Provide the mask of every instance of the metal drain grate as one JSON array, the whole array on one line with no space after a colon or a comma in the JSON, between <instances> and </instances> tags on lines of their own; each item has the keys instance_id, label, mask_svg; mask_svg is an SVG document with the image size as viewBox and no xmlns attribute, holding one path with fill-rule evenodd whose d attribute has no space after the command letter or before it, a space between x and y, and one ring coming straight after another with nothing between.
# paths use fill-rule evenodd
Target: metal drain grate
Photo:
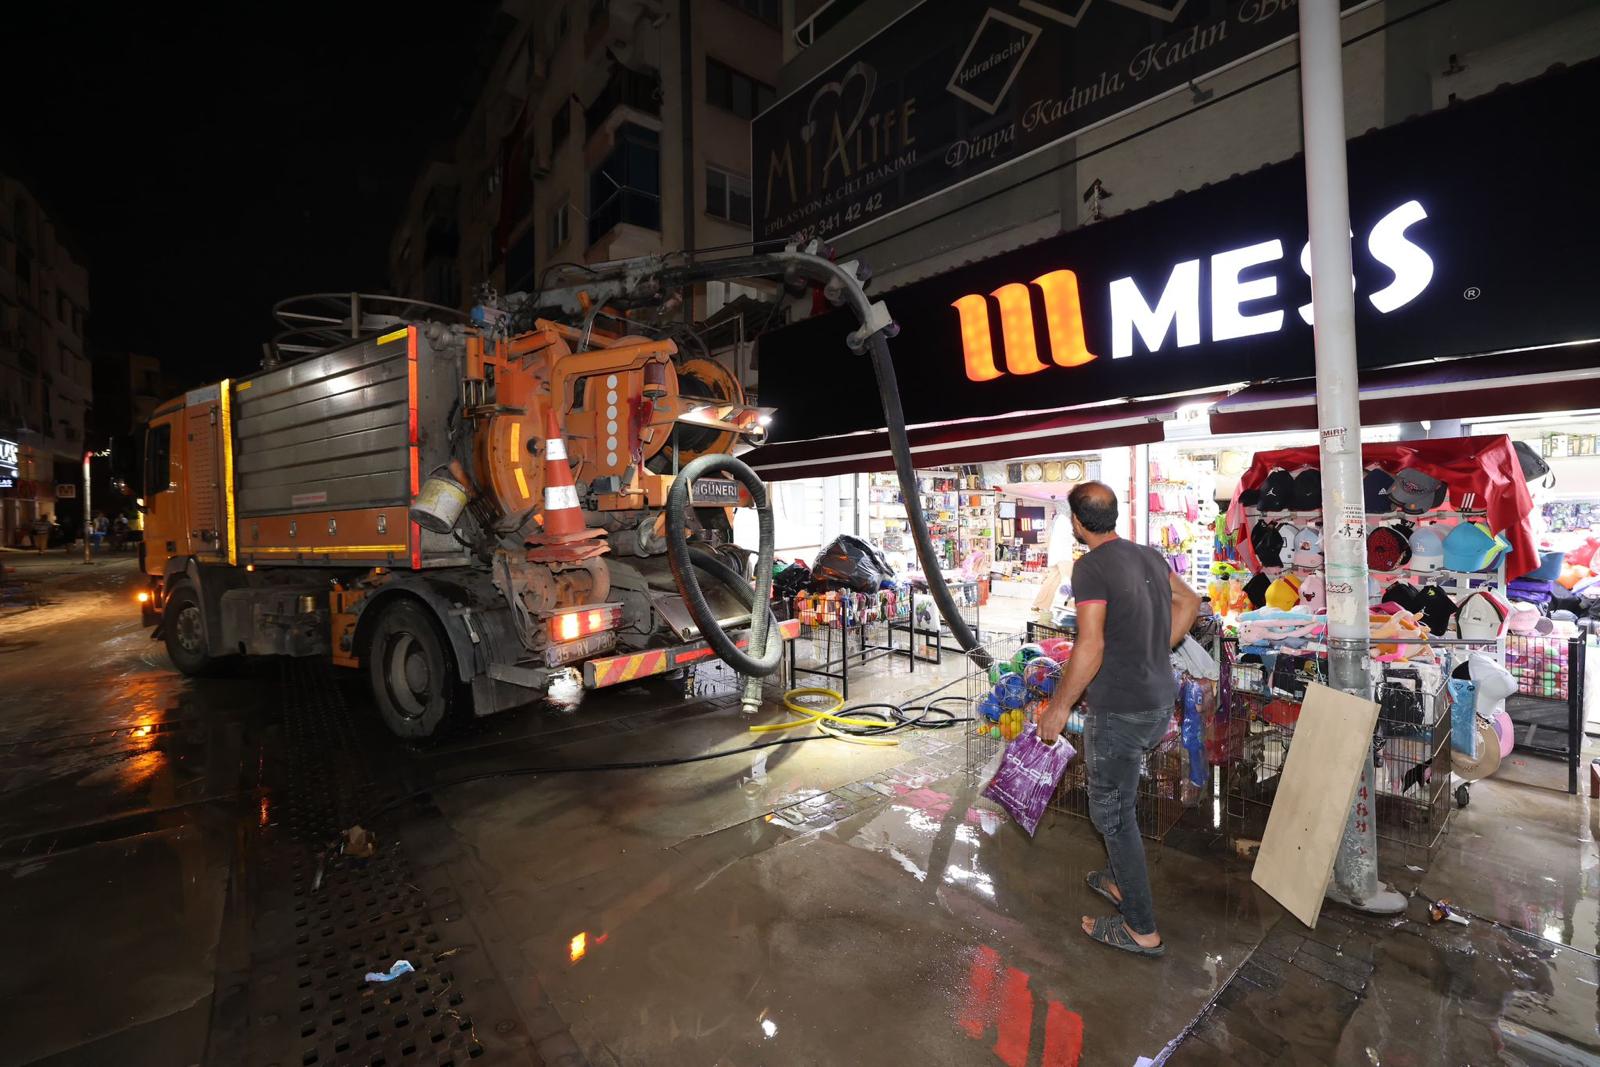
<instances>
[{"instance_id":1,"label":"metal drain grate","mask_svg":"<svg viewBox=\"0 0 1600 1067\"><path fill-rule=\"evenodd\" d=\"M502 1020L489 1028L497 1041L485 1041L474 1019L474 1009L491 1006L494 1019L511 1020L515 1014L448 881L422 885L396 837L379 832L378 854L366 862L341 856L333 846L343 830L401 794L398 780L381 781L374 768L404 763L396 743L375 731L364 736L326 667L305 661L285 661L282 726L263 735L259 785L264 795L246 851L247 890L230 901L230 912L242 905L248 929L248 960L236 989L220 992L209 1061L250 1065L370 1064L438 1067L534 1061L516 1023ZM397 959L409 960L416 971L386 983L366 982L367 972L386 972Z\"/></svg>"}]
</instances>

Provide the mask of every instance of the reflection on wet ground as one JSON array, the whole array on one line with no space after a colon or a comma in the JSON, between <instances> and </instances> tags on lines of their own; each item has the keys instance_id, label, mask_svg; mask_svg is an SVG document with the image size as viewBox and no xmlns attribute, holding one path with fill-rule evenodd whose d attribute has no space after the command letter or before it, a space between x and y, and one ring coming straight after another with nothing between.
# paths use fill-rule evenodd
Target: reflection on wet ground
<instances>
[{"instance_id":1,"label":"reflection on wet ground","mask_svg":"<svg viewBox=\"0 0 1600 1067\"><path fill-rule=\"evenodd\" d=\"M1202 809L1149 856L1167 955L1156 961L1114 953L1077 934L1076 916L1106 909L1082 882L1105 856L1086 821L1051 813L1031 839L975 791L960 729L904 733L894 748L818 740L692 763L598 773L547 773L598 764L671 761L752 743L732 673L706 665L688 677L591 694L576 708L543 707L473 722L437 745L406 745L362 729L365 762L422 799L384 812L378 837L404 842L422 888L452 886L441 922L473 923L521 1018L481 1031L491 1063L513 1031L598 1064L998 1063L1012 1066L1133 1063L1142 1055L1177 1063L1522 1064L1596 1062L1600 929L1592 808L1586 799L1507 781L1480 782L1422 872L1393 862L1385 873L1416 897L1406 917L1379 921L1332 909L1309 931L1257 890ZM18 966L0 976L0 1062L202 1062L229 881L242 829L275 826L293 804L266 789L274 749L257 738L283 715L278 669L200 683L179 680L118 597L119 574L111 566L54 593L71 617L0 634L27 649L0 658L0 910ZM898 700L961 677L958 658L937 666L886 660L851 678L852 701ZM1430 924L1422 897L1447 896L1474 918L1470 925ZM781 719L775 684L760 722Z\"/></svg>"}]
</instances>

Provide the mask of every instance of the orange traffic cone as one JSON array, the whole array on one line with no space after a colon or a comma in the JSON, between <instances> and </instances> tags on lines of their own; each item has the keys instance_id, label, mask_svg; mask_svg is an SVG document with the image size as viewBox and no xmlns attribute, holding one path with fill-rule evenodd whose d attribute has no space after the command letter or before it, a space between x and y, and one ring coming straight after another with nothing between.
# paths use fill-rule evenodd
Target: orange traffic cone
<instances>
[{"instance_id":1,"label":"orange traffic cone","mask_svg":"<svg viewBox=\"0 0 1600 1067\"><path fill-rule=\"evenodd\" d=\"M531 550L528 558L542 560L575 560L598 555L608 547L598 542L607 533L602 529L586 527L565 445L553 409L547 409L542 523L543 533L529 540L547 547ZM576 542L593 541L585 546Z\"/></svg>"}]
</instances>

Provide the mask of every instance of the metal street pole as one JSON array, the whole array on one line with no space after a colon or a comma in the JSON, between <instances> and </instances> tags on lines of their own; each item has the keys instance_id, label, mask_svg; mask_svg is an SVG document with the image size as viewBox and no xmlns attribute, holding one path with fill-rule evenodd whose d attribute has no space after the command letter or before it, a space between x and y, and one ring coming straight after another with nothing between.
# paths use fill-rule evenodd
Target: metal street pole
<instances>
[{"instance_id":1,"label":"metal street pole","mask_svg":"<svg viewBox=\"0 0 1600 1067\"><path fill-rule=\"evenodd\" d=\"M84 532L83 549L83 561L86 565L91 562L91 537L92 529L91 506L91 467L92 451L86 449L83 456L83 528Z\"/></svg>"},{"instance_id":2,"label":"metal street pole","mask_svg":"<svg viewBox=\"0 0 1600 1067\"><path fill-rule=\"evenodd\" d=\"M1325 589L1328 614L1330 684L1334 688L1368 699L1372 697L1365 546L1366 527L1362 479L1361 440L1346 158L1339 0L1301 0L1299 8L1302 101L1310 249L1324 526ZM1328 897L1356 908L1377 913L1394 913L1405 909L1405 898L1378 881L1372 766L1370 757L1363 762L1361 782L1340 844Z\"/></svg>"}]
</instances>

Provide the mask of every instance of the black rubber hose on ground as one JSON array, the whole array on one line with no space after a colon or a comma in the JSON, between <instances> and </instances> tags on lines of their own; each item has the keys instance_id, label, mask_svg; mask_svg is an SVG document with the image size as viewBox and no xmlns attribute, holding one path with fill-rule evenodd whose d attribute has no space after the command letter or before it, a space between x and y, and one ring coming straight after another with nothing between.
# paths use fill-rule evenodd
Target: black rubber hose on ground
<instances>
[{"instance_id":1,"label":"black rubber hose on ground","mask_svg":"<svg viewBox=\"0 0 1600 1067\"><path fill-rule=\"evenodd\" d=\"M975 663L985 669L990 665L991 659L963 618L943 577L941 562L934 551L920 499L900 397L897 378L886 339L881 331L872 335L868 342L899 484L913 540L930 592L941 615L962 648L971 654Z\"/></svg>"},{"instance_id":2,"label":"black rubber hose on ground","mask_svg":"<svg viewBox=\"0 0 1600 1067\"><path fill-rule=\"evenodd\" d=\"M769 606L775 533L774 524L766 488L754 471L741 461L729 455L713 454L698 457L683 467L670 488L666 503L666 538L671 571L693 621L715 653L738 672L754 680L773 674L782 659L782 643L774 627L769 627L770 609L758 610L753 606ZM759 539L751 613L749 654L739 649L719 624L694 574L696 564L714 574L705 555L698 561L692 559L685 531L691 484L696 479L715 472L725 473L741 483L750 493L758 515ZM746 699L748 704L751 688L747 686Z\"/></svg>"}]
</instances>

